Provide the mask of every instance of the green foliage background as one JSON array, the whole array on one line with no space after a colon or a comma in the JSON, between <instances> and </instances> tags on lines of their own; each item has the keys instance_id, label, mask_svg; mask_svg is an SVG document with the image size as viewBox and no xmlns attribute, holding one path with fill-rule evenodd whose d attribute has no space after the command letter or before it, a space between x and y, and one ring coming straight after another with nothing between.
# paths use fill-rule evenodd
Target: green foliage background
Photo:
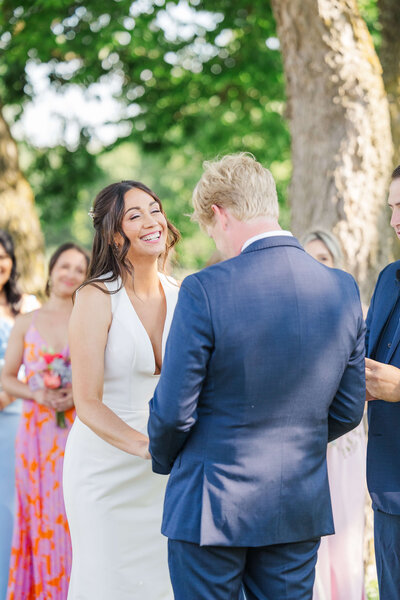
<instances>
[{"instance_id":1,"label":"green foliage background","mask_svg":"<svg viewBox=\"0 0 400 600\"><path fill-rule=\"evenodd\" d=\"M290 138L285 113L284 75L272 10L268 0L209 0L188 2L186 21L174 32L171 22L178 1L150 0L38 0L20 5L14 0L3 0L0 17L0 100L14 120L19 120L25 105L35 94L26 72L27 62L48 64L50 84L61 93L73 84L85 90L96 81L108 85L117 79L121 84L117 96L121 106L121 121L124 133L109 147L92 149L97 132L79 123L79 141L71 148L64 144L49 148L35 148L26 141L20 144L22 167L34 190L47 243L51 246L71 237L90 248L91 232L87 213L97 191L112 181L127 178L141 179L159 194L170 218L182 232L184 239L177 254L182 267L189 270L202 266L212 252L212 244L189 219L191 192L201 173L203 160L230 152L249 151L271 170L277 182L282 226L289 226L290 211L287 202L287 186L291 175ZM377 8L375 0L359 0L360 7L378 46Z\"/></svg>"}]
</instances>

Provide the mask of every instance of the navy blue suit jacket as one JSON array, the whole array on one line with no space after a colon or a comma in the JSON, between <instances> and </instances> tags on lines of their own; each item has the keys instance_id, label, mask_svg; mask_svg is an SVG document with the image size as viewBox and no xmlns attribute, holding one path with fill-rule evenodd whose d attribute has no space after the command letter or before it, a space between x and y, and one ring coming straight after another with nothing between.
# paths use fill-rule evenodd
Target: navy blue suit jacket
<instances>
[{"instance_id":1,"label":"navy blue suit jacket","mask_svg":"<svg viewBox=\"0 0 400 600\"><path fill-rule=\"evenodd\" d=\"M150 406L149 432L153 469L157 473L171 473L166 491L162 531L168 537L200 544L250 547L312 539L334 531L326 466L326 443L354 428L361 421L365 399L364 356L364 327L357 286L350 274L323 266L306 254L295 237L275 236L254 242L235 258L215 265L185 279L182 285L168 340L161 377Z\"/></svg>"},{"instance_id":2,"label":"navy blue suit jacket","mask_svg":"<svg viewBox=\"0 0 400 600\"><path fill-rule=\"evenodd\" d=\"M374 507L391 514L400 514L400 402L390 403L379 400L369 402L368 409L369 428L367 456L367 478L368 486ZM396 261L385 268L379 276L371 302L367 318L367 326L366 345L368 357L375 359L380 336L396 302L400 289L400 285L396 277L396 272L400 267L400 261ZM400 323L397 327L385 360L386 363L400 368Z\"/></svg>"}]
</instances>

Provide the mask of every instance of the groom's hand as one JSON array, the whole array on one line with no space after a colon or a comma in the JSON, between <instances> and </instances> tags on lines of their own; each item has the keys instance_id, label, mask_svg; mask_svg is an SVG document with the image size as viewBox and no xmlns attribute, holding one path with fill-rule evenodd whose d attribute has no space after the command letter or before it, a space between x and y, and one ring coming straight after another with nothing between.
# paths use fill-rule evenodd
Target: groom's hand
<instances>
[{"instance_id":1,"label":"groom's hand","mask_svg":"<svg viewBox=\"0 0 400 600\"><path fill-rule=\"evenodd\" d=\"M367 358L365 360L365 367L367 394L367 400L380 399L389 402L400 402L400 369L396 367Z\"/></svg>"}]
</instances>

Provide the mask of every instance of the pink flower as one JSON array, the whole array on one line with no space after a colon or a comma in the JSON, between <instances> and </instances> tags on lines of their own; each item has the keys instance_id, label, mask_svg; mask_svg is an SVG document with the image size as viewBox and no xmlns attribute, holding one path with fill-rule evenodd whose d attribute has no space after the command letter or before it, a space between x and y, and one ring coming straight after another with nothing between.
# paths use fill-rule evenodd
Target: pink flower
<instances>
[{"instance_id":1,"label":"pink flower","mask_svg":"<svg viewBox=\"0 0 400 600\"><path fill-rule=\"evenodd\" d=\"M43 352L42 355L46 363L46 364L50 365L53 361L54 359L59 358L63 358L63 355L59 353L49 353Z\"/></svg>"},{"instance_id":2,"label":"pink flower","mask_svg":"<svg viewBox=\"0 0 400 600\"><path fill-rule=\"evenodd\" d=\"M61 385L61 378L59 375L46 371L43 374L43 381L46 388L53 389L58 389Z\"/></svg>"}]
</instances>

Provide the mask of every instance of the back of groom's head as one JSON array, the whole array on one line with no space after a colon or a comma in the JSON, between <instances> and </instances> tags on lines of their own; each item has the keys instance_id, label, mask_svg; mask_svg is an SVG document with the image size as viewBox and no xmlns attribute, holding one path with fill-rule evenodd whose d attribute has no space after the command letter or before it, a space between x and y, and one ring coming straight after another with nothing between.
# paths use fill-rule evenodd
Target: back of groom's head
<instances>
[{"instance_id":1,"label":"back of groom's head","mask_svg":"<svg viewBox=\"0 0 400 600\"><path fill-rule=\"evenodd\" d=\"M396 179L400 179L400 165L393 170L391 177L392 181Z\"/></svg>"},{"instance_id":2,"label":"back of groom's head","mask_svg":"<svg viewBox=\"0 0 400 600\"><path fill-rule=\"evenodd\" d=\"M193 200L194 212L192 218L205 228L212 223L214 216L212 206L216 205L229 210L239 221L248 221L255 218L262 217L277 220L279 215L279 208L275 182L270 171L262 166L251 154L244 152L240 153L227 155L218 160L204 162L204 172L193 193Z\"/></svg>"}]
</instances>

